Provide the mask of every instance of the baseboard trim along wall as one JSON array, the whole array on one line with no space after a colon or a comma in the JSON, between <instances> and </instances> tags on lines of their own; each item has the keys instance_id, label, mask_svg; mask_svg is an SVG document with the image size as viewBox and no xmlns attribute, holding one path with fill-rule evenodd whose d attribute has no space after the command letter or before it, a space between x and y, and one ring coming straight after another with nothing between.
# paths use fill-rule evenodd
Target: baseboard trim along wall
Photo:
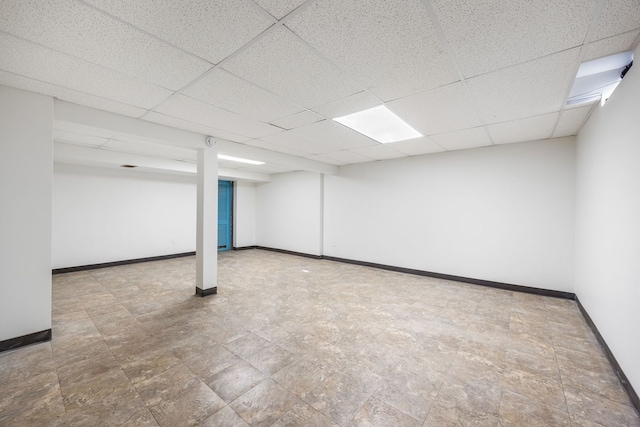
<instances>
[{"instance_id":1,"label":"baseboard trim along wall","mask_svg":"<svg viewBox=\"0 0 640 427\"><path fill-rule=\"evenodd\" d=\"M189 252L174 254L150 257L102 263L79 266L62 268L53 269L51 274L58 274L89 270L112 267L132 264L146 262L163 260L196 255L194 250L193 252Z\"/></svg>"},{"instance_id":2,"label":"baseboard trim along wall","mask_svg":"<svg viewBox=\"0 0 640 427\"><path fill-rule=\"evenodd\" d=\"M6 340L0 341L0 352L8 351L29 345L44 342L50 341L52 338L52 330L50 329L45 330L22 336Z\"/></svg>"},{"instance_id":3,"label":"baseboard trim along wall","mask_svg":"<svg viewBox=\"0 0 640 427\"><path fill-rule=\"evenodd\" d=\"M256 246L253 248L258 249L265 250L275 252L287 254L298 256L315 259L321 260L327 258L321 255L316 255L298 252L281 249L266 247L260 246Z\"/></svg>"}]
</instances>

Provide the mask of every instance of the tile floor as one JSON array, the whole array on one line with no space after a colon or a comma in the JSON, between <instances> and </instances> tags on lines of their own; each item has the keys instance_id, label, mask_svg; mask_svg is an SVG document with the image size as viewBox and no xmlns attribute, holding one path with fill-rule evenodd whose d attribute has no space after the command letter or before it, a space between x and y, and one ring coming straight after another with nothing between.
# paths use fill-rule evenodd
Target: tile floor
<instances>
[{"instance_id":1,"label":"tile floor","mask_svg":"<svg viewBox=\"0 0 640 427\"><path fill-rule=\"evenodd\" d=\"M0 426L88 426L111 425L142 426L446 426L450 425L527 426L640 426L640 421L574 302L257 250L221 253L219 260L219 295L202 298L194 296L195 261L193 257L58 275L53 278L53 341L0 354Z\"/></svg>"}]
</instances>

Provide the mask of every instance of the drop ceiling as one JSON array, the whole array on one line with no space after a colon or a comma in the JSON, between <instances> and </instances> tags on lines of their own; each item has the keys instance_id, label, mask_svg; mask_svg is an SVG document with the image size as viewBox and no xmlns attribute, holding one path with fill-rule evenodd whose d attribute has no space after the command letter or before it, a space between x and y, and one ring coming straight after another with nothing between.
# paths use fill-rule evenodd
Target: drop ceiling
<instances>
[{"instance_id":1,"label":"drop ceiling","mask_svg":"<svg viewBox=\"0 0 640 427\"><path fill-rule=\"evenodd\" d=\"M635 48L640 40L640 2L636 0L509 1L489 0L287 0L136 0L0 0L0 84L52 96L64 102L99 110L226 141L224 154L266 161L266 165L245 165L221 160L220 167L260 177L295 170L330 170L335 166L563 136L576 135L597 103L565 106L580 63ZM56 160L94 165L138 162L145 167L194 173L196 148L204 148L204 137L193 143L154 138L56 119L54 136ZM422 134L421 138L382 145L330 119L384 104Z\"/></svg>"}]
</instances>

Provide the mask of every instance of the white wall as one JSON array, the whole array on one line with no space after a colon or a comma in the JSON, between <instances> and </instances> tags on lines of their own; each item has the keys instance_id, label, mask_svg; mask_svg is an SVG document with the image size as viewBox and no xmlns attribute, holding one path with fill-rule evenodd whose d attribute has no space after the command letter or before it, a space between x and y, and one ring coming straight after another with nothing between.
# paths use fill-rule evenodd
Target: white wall
<instances>
[{"instance_id":1,"label":"white wall","mask_svg":"<svg viewBox=\"0 0 640 427\"><path fill-rule=\"evenodd\" d=\"M339 176L325 176L324 255L460 276L563 291L573 291L574 203L574 167L575 137L507 145L340 167Z\"/></svg>"},{"instance_id":2,"label":"white wall","mask_svg":"<svg viewBox=\"0 0 640 427\"><path fill-rule=\"evenodd\" d=\"M0 86L0 198L2 205L0 211L0 341L51 329L51 191L53 132L53 98Z\"/></svg>"},{"instance_id":3,"label":"white wall","mask_svg":"<svg viewBox=\"0 0 640 427\"><path fill-rule=\"evenodd\" d=\"M604 107L597 107L578 136L577 161L576 275L576 294L602 335L636 391L640 393L640 334L637 329L640 324L640 122L640 66L636 65L629 72ZM636 58L640 52L636 49Z\"/></svg>"},{"instance_id":4,"label":"white wall","mask_svg":"<svg viewBox=\"0 0 640 427\"><path fill-rule=\"evenodd\" d=\"M234 195L234 247L243 247L256 245L256 185L251 182L236 181L234 185L235 190Z\"/></svg>"},{"instance_id":5,"label":"white wall","mask_svg":"<svg viewBox=\"0 0 640 427\"><path fill-rule=\"evenodd\" d=\"M53 242L53 269L189 252L195 251L196 227L196 177L146 173L136 171L56 164L54 169L53 190Z\"/></svg>"},{"instance_id":6,"label":"white wall","mask_svg":"<svg viewBox=\"0 0 640 427\"><path fill-rule=\"evenodd\" d=\"M316 255L322 255L322 175L308 172L295 172L283 174L274 175L271 182L256 185L256 207L258 212L256 222L256 245Z\"/></svg>"}]
</instances>

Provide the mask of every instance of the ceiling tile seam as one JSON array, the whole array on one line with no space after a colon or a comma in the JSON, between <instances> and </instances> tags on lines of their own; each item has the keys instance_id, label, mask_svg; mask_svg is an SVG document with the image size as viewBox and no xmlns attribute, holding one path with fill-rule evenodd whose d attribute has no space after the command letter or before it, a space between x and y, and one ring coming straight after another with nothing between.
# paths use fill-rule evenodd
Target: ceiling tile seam
<instances>
[{"instance_id":1,"label":"ceiling tile seam","mask_svg":"<svg viewBox=\"0 0 640 427\"><path fill-rule=\"evenodd\" d=\"M190 56L199 60L207 62L209 64L214 65L216 64L207 59L201 57L192 52L189 51L172 43L167 40L157 36L118 17L83 0L74 0L78 3L84 6L94 10L109 18L121 23L132 29L166 45L170 47L180 51Z\"/></svg>"},{"instance_id":2,"label":"ceiling tile seam","mask_svg":"<svg viewBox=\"0 0 640 427\"><path fill-rule=\"evenodd\" d=\"M253 0L244 0L245 3L247 3L253 8L261 14L266 18L273 22L271 25L275 24L278 20L277 18L272 15Z\"/></svg>"},{"instance_id":3,"label":"ceiling tile seam","mask_svg":"<svg viewBox=\"0 0 640 427\"><path fill-rule=\"evenodd\" d=\"M638 35L634 41L631 45L631 50L635 50L640 43L640 34L638 34Z\"/></svg>"},{"instance_id":4,"label":"ceiling tile seam","mask_svg":"<svg viewBox=\"0 0 640 427\"><path fill-rule=\"evenodd\" d=\"M181 93L212 73L216 69L221 68L229 61L255 44L259 40L277 29L284 26L285 22L300 13L316 0L308 0L280 20L276 20L272 24L246 43L196 78L182 87L150 109L139 118L144 118L149 114L155 112L158 107L178 94L183 94ZM79 2L84 0L75 0Z\"/></svg>"},{"instance_id":5,"label":"ceiling tile seam","mask_svg":"<svg viewBox=\"0 0 640 427\"><path fill-rule=\"evenodd\" d=\"M579 51L573 74L574 80L577 73L583 60L596 28L601 14L604 8L606 0L598 0L592 17L591 22ZM550 135L554 134L561 120L562 114L565 109L567 100L571 92L573 86L572 82L568 87L563 98L563 101L555 124Z\"/></svg>"},{"instance_id":6,"label":"ceiling tile seam","mask_svg":"<svg viewBox=\"0 0 640 427\"><path fill-rule=\"evenodd\" d=\"M435 30L438 35L443 46L446 51L449 58L455 69L458 76L459 80L463 86L465 92L471 102L471 106L475 114L482 124L485 133L492 145L496 145L487 127L487 124L480 113L481 112L469 87L461 67L458 62L457 57L447 38L445 33L434 9L429 0L421 0L431 20ZM440 147L447 151L444 147Z\"/></svg>"}]
</instances>

